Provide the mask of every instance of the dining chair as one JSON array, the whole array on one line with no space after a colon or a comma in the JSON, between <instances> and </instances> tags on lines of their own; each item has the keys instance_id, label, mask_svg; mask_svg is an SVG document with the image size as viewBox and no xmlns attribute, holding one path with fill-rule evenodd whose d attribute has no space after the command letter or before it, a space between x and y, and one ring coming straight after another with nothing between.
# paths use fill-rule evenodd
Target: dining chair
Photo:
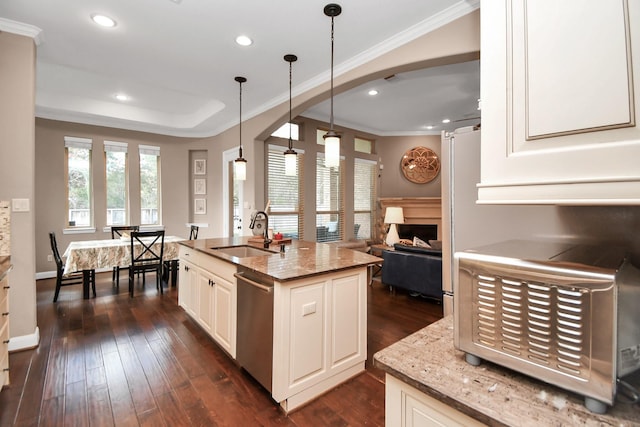
<instances>
[{"instance_id":1,"label":"dining chair","mask_svg":"<svg viewBox=\"0 0 640 427\"><path fill-rule=\"evenodd\" d=\"M163 294L162 277L164 242L165 233L163 229L157 231L144 231L146 232L133 231L130 233L131 241L130 249L131 257L131 263L129 267L129 289L130 297L134 296L134 278L137 273L142 272L143 287L145 283L145 272L153 270L156 274L156 288Z\"/></svg>"},{"instance_id":2,"label":"dining chair","mask_svg":"<svg viewBox=\"0 0 640 427\"><path fill-rule=\"evenodd\" d=\"M130 233L132 231L139 231L139 225L132 225L130 226L111 226L111 235L112 239L117 239L122 237L123 235L126 236L126 233ZM120 270L126 269L129 267L124 267L114 266L112 274L112 281L117 283L116 285L119 289L119 280Z\"/></svg>"},{"instance_id":3,"label":"dining chair","mask_svg":"<svg viewBox=\"0 0 640 427\"><path fill-rule=\"evenodd\" d=\"M200 226L192 225L190 227L190 235L189 240L197 240L198 237L199 227Z\"/></svg>"},{"instance_id":4,"label":"dining chair","mask_svg":"<svg viewBox=\"0 0 640 427\"><path fill-rule=\"evenodd\" d=\"M80 284L84 284L85 276L82 271L74 272L64 275L64 264L58 250L56 238L54 231L49 233L51 247L56 265L56 285L53 303L57 302L59 296L60 288L64 286ZM96 297L95 274L95 270L89 270L88 279L93 291L93 296Z\"/></svg>"},{"instance_id":5,"label":"dining chair","mask_svg":"<svg viewBox=\"0 0 640 427\"><path fill-rule=\"evenodd\" d=\"M170 275L171 277L171 272L177 273L179 267L178 260L165 260L164 263L163 276L163 280L169 283ZM191 225L190 228L190 233L189 240L197 240L199 230L199 226ZM174 287L177 281L174 277L171 282ZM175 266L172 269L172 264Z\"/></svg>"}]
</instances>

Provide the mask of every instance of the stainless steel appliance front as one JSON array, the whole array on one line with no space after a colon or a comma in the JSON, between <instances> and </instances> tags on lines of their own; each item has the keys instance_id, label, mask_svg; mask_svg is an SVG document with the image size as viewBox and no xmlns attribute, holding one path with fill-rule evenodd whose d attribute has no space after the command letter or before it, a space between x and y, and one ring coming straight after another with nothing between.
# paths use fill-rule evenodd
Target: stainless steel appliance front
<instances>
[{"instance_id":1,"label":"stainless steel appliance front","mask_svg":"<svg viewBox=\"0 0 640 427\"><path fill-rule=\"evenodd\" d=\"M237 341L236 359L240 366L248 372L264 387L270 392L272 388L273 342L273 282L265 279L253 276L247 270L235 274L237 281Z\"/></svg>"},{"instance_id":2,"label":"stainless steel appliance front","mask_svg":"<svg viewBox=\"0 0 640 427\"><path fill-rule=\"evenodd\" d=\"M530 375L585 396L586 406L594 412L603 412L615 401L616 379L640 368L640 296L640 272L627 261L621 249L546 242L510 241L498 244L456 253L455 328L455 346L467 353L467 361L476 365L482 358Z\"/></svg>"}]
</instances>

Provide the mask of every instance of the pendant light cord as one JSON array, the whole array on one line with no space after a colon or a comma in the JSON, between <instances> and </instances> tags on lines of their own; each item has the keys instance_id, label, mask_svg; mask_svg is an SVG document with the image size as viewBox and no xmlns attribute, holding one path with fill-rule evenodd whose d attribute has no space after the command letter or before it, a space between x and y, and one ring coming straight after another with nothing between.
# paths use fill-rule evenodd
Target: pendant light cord
<instances>
[{"instance_id":1,"label":"pendant light cord","mask_svg":"<svg viewBox=\"0 0 640 427\"><path fill-rule=\"evenodd\" d=\"M289 117L289 142L288 146L289 150L292 150L292 95L292 62L289 62Z\"/></svg>"},{"instance_id":2,"label":"pendant light cord","mask_svg":"<svg viewBox=\"0 0 640 427\"><path fill-rule=\"evenodd\" d=\"M334 118L333 111L333 103L334 93L333 95L334 89L333 85L334 73L334 18L335 17L331 16L331 66L330 79L331 83L330 92L330 97L331 101L330 105L331 109L330 114L330 130L333 131Z\"/></svg>"},{"instance_id":3,"label":"pendant light cord","mask_svg":"<svg viewBox=\"0 0 640 427\"><path fill-rule=\"evenodd\" d=\"M243 157L242 150L242 83L240 80L239 85L240 89L239 90L239 139L239 157L241 158Z\"/></svg>"}]
</instances>

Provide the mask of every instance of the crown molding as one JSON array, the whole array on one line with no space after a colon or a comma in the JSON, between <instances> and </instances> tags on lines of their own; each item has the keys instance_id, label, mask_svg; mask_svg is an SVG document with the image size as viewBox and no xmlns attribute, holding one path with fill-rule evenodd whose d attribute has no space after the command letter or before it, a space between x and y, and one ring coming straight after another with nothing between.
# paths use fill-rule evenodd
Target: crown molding
<instances>
[{"instance_id":1,"label":"crown molding","mask_svg":"<svg viewBox=\"0 0 640 427\"><path fill-rule=\"evenodd\" d=\"M3 18L0 18L0 32L7 32L23 36L31 37L36 45L37 46L41 44L41 36L42 30L35 26Z\"/></svg>"}]
</instances>

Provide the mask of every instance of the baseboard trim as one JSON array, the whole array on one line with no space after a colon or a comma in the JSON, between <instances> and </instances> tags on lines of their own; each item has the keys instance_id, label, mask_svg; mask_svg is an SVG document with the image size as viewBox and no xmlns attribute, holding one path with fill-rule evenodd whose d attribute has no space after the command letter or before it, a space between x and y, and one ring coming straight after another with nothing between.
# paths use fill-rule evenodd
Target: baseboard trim
<instances>
[{"instance_id":1,"label":"baseboard trim","mask_svg":"<svg viewBox=\"0 0 640 427\"><path fill-rule=\"evenodd\" d=\"M36 326L35 331L33 334L26 335L15 337L10 338L8 346L8 350L9 352L25 350L34 348L39 345L40 336L39 331L39 327Z\"/></svg>"},{"instance_id":2,"label":"baseboard trim","mask_svg":"<svg viewBox=\"0 0 640 427\"><path fill-rule=\"evenodd\" d=\"M57 274L55 270L53 271L37 272L35 276L36 280L45 279L56 278ZM109 272L113 271L112 270L111 268L102 268L100 269L96 269L96 273Z\"/></svg>"}]
</instances>

